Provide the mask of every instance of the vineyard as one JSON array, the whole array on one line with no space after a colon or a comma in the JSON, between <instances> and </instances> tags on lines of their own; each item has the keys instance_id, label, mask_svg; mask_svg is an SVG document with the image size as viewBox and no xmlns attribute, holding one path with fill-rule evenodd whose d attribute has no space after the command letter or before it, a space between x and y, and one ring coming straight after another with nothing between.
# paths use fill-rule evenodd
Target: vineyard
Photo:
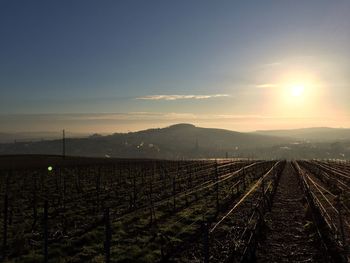
<instances>
[{"instance_id":1,"label":"vineyard","mask_svg":"<svg viewBox=\"0 0 350 263\"><path fill-rule=\"evenodd\" d=\"M350 163L330 161L276 161L227 159L183 160L109 159L48 156L25 156L7 157L0 157L1 257L2 262L254 262L347 262L350 237Z\"/></svg>"}]
</instances>

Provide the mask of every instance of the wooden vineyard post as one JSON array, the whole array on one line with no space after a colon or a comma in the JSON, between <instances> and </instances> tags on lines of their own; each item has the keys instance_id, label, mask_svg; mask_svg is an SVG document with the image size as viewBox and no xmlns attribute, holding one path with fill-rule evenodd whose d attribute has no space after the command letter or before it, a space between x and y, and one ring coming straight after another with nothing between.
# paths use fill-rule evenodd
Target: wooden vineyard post
<instances>
[{"instance_id":1,"label":"wooden vineyard post","mask_svg":"<svg viewBox=\"0 0 350 263\"><path fill-rule=\"evenodd\" d=\"M47 263L48 261L48 201L46 198L44 205L44 214L43 218L44 236L44 263Z\"/></svg>"},{"instance_id":2,"label":"wooden vineyard post","mask_svg":"<svg viewBox=\"0 0 350 263\"><path fill-rule=\"evenodd\" d=\"M336 204L338 212L338 226L343 244L345 247L345 239L343 223L341 207L340 196L342 195L338 194L340 195L337 195L336 200Z\"/></svg>"},{"instance_id":3,"label":"wooden vineyard post","mask_svg":"<svg viewBox=\"0 0 350 263\"><path fill-rule=\"evenodd\" d=\"M4 200L4 209L3 214L4 212L3 225L3 236L2 253L2 258L4 261L6 257L7 247L7 233L8 215L8 195L9 194L5 193Z\"/></svg>"},{"instance_id":4,"label":"wooden vineyard post","mask_svg":"<svg viewBox=\"0 0 350 263\"><path fill-rule=\"evenodd\" d=\"M136 189L136 172L134 172L133 175L133 209L137 208L136 207L136 200L137 196Z\"/></svg>"},{"instance_id":5,"label":"wooden vineyard post","mask_svg":"<svg viewBox=\"0 0 350 263\"><path fill-rule=\"evenodd\" d=\"M116 174L116 165L114 162L112 165L112 178L118 178ZM117 179L117 185L119 183Z\"/></svg>"},{"instance_id":6,"label":"wooden vineyard post","mask_svg":"<svg viewBox=\"0 0 350 263\"><path fill-rule=\"evenodd\" d=\"M173 210L175 213L176 207L176 179L174 175L173 180Z\"/></svg>"},{"instance_id":7,"label":"wooden vineyard post","mask_svg":"<svg viewBox=\"0 0 350 263\"><path fill-rule=\"evenodd\" d=\"M105 252L105 262L108 263L110 262L110 255L111 237L111 233L110 216L109 208L107 207L105 211L104 219L105 221L105 242L104 246Z\"/></svg>"},{"instance_id":8,"label":"wooden vineyard post","mask_svg":"<svg viewBox=\"0 0 350 263\"><path fill-rule=\"evenodd\" d=\"M245 191L246 187L246 175L245 168L243 168L243 188Z\"/></svg>"},{"instance_id":9,"label":"wooden vineyard post","mask_svg":"<svg viewBox=\"0 0 350 263\"><path fill-rule=\"evenodd\" d=\"M4 214L3 223L3 241L2 248L3 260L5 260L7 255L7 243L8 233L8 229L9 213L8 215L9 209L9 200L8 196L9 190L9 184L10 176L12 176L12 172L8 172L6 176L5 190L4 201L4 205L3 216Z\"/></svg>"},{"instance_id":10,"label":"wooden vineyard post","mask_svg":"<svg viewBox=\"0 0 350 263\"><path fill-rule=\"evenodd\" d=\"M99 166L98 169L98 174L96 178L96 187L97 207L97 211L101 210L100 209L100 192L101 176L101 166Z\"/></svg>"},{"instance_id":11,"label":"wooden vineyard post","mask_svg":"<svg viewBox=\"0 0 350 263\"><path fill-rule=\"evenodd\" d=\"M145 180L146 174L144 169L142 172L141 170L141 181L142 181L141 183L142 187L145 183Z\"/></svg>"},{"instance_id":12,"label":"wooden vineyard post","mask_svg":"<svg viewBox=\"0 0 350 263\"><path fill-rule=\"evenodd\" d=\"M262 200L262 208L264 212L265 210L265 183L263 178L262 181L261 186L262 194L262 198L261 196Z\"/></svg>"},{"instance_id":13,"label":"wooden vineyard post","mask_svg":"<svg viewBox=\"0 0 350 263\"><path fill-rule=\"evenodd\" d=\"M74 181L75 187L77 194L80 194L79 184L80 178L80 174L79 176L80 170L75 170L75 169L73 170L74 176Z\"/></svg>"},{"instance_id":14,"label":"wooden vineyard post","mask_svg":"<svg viewBox=\"0 0 350 263\"><path fill-rule=\"evenodd\" d=\"M154 224L153 223L153 214L154 210L152 197L153 193L152 180L151 178L149 182L150 184L149 193L150 205L149 203L150 207L150 225Z\"/></svg>"},{"instance_id":15,"label":"wooden vineyard post","mask_svg":"<svg viewBox=\"0 0 350 263\"><path fill-rule=\"evenodd\" d=\"M215 165L215 173L216 189L216 211L218 215L219 212L219 184L218 169L218 165L216 160Z\"/></svg>"},{"instance_id":16,"label":"wooden vineyard post","mask_svg":"<svg viewBox=\"0 0 350 263\"><path fill-rule=\"evenodd\" d=\"M33 188L33 218L32 229L34 229L37 221L37 175L35 172L34 176L33 185L34 183Z\"/></svg>"},{"instance_id":17,"label":"wooden vineyard post","mask_svg":"<svg viewBox=\"0 0 350 263\"><path fill-rule=\"evenodd\" d=\"M63 197L62 199L63 203L63 207L65 211L66 205L65 201L66 197L66 194L67 186L65 173L63 173ZM61 171L62 173L62 170Z\"/></svg>"},{"instance_id":18,"label":"wooden vineyard post","mask_svg":"<svg viewBox=\"0 0 350 263\"><path fill-rule=\"evenodd\" d=\"M203 235L203 262L205 263L209 263L209 226L208 222L204 222L202 223Z\"/></svg>"},{"instance_id":19,"label":"wooden vineyard post","mask_svg":"<svg viewBox=\"0 0 350 263\"><path fill-rule=\"evenodd\" d=\"M123 179L123 169L125 165L120 164L119 169L118 184L121 185L124 180Z\"/></svg>"},{"instance_id":20,"label":"wooden vineyard post","mask_svg":"<svg viewBox=\"0 0 350 263\"><path fill-rule=\"evenodd\" d=\"M59 190L59 179L57 170L54 174L55 178L55 191L58 192Z\"/></svg>"}]
</instances>

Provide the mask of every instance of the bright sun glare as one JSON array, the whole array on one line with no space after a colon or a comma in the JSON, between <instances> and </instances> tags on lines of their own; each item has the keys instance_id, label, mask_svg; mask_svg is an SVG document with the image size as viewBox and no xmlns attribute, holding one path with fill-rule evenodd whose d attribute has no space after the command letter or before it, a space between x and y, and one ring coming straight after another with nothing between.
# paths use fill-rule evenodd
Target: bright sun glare
<instances>
[{"instance_id":1,"label":"bright sun glare","mask_svg":"<svg viewBox=\"0 0 350 263\"><path fill-rule=\"evenodd\" d=\"M305 77L301 77L297 76L298 78L294 77L294 81L292 77L282 82L279 95L275 97L278 100L277 105L278 111L285 116L302 116L307 113L311 114L311 112L315 103L314 99L315 95L314 82ZM295 81L296 78L300 81Z\"/></svg>"},{"instance_id":2,"label":"bright sun glare","mask_svg":"<svg viewBox=\"0 0 350 263\"><path fill-rule=\"evenodd\" d=\"M303 85L294 85L296 86L292 86L290 92L291 90L291 95L294 97L301 97L303 95L305 88Z\"/></svg>"}]
</instances>

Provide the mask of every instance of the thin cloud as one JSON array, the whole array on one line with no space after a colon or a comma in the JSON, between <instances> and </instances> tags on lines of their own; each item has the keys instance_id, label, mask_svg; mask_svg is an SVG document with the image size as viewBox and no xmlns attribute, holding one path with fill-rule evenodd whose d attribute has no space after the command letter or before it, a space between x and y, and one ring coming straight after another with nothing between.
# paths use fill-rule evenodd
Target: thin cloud
<instances>
[{"instance_id":1,"label":"thin cloud","mask_svg":"<svg viewBox=\"0 0 350 263\"><path fill-rule=\"evenodd\" d=\"M262 84L256 85L257 88L274 88L278 86L277 84L271 83L266 83Z\"/></svg>"},{"instance_id":2,"label":"thin cloud","mask_svg":"<svg viewBox=\"0 0 350 263\"><path fill-rule=\"evenodd\" d=\"M279 66L283 63L279 62L271 62L273 63L268 63L261 65L264 67L274 67Z\"/></svg>"},{"instance_id":3,"label":"thin cloud","mask_svg":"<svg viewBox=\"0 0 350 263\"><path fill-rule=\"evenodd\" d=\"M224 94L211 94L209 95L153 95L141 97L136 98L136 99L141 100L164 100L168 101L181 100L187 100L192 99L196 100L207 99L223 97L227 97L230 95Z\"/></svg>"}]
</instances>

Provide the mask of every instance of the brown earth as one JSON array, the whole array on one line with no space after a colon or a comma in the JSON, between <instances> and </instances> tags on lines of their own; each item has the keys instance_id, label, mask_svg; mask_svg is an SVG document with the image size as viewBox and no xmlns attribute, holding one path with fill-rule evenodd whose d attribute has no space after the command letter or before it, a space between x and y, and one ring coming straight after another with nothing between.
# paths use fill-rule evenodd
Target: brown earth
<instances>
[{"instance_id":1,"label":"brown earth","mask_svg":"<svg viewBox=\"0 0 350 263\"><path fill-rule=\"evenodd\" d=\"M303 193L298 183L298 179L290 163L287 163L284 170L281 175L280 181L273 201L271 212L267 213L265 219L266 223L266 227L264 231L264 237L260 241L256 253L257 262L321 262L326 262L320 247L317 242L318 237L313 226L312 221L303 197Z\"/></svg>"}]
</instances>

